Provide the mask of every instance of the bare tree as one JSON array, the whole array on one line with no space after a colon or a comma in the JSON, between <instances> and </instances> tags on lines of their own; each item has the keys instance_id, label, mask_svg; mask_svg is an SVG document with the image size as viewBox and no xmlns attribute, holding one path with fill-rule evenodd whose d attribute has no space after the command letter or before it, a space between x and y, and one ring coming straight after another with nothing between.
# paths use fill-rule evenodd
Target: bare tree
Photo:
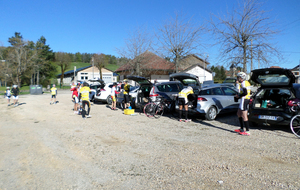
<instances>
[{"instance_id":1,"label":"bare tree","mask_svg":"<svg viewBox=\"0 0 300 190\"><path fill-rule=\"evenodd\" d=\"M152 38L145 28L140 27L135 30L135 31L131 33L129 38L125 40L125 47L121 48L122 49L117 49L117 52L123 57L125 57L133 61L127 62L127 63L131 65L131 70L132 68L131 74L137 75L141 75L140 68L140 64L144 61L144 57L139 55L151 49L152 42Z\"/></svg>"},{"instance_id":2,"label":"bare tree","mask_svg":"<svg viewBox=\"0 0 300 190\"><path fill-rule=\"evenodd\" d=\"M202 46L200 42L201 36L205 33L206 29L204 24L200 25L192 22L192 18L188 19L181 15L176 12L175 17L170 19L164 22L161 27L158 28L158 32L156 34L159 43L158 45L160 50L175 63L175 69L177 73L179 69L179 60L185 56L189 54L196 53L200 48Z\"/></svg>"},{"instance_id":3,"label":"bare tree","mask_svg":"<svg viewBox=\"0 0 300 190\"><path fill-rule=\"evenodd\" d=\"M103 79L102 74L102 68L103 68L107 65L109 61L105 55L106 54L100 53L102 54L94 54L93 59L92 57L92 61L94 61L94 65L99 69L100 79Z\"/></svg>"},{"instance_id":4,"label":"bare tree","mask_svg":"<svg viewBox=\"0 0 300 190\"><path fill-rule=\"evenodd\" d=\"M220 57L229 64L233 62L242 64L243 70L245 72L247 72L248 60L251 60L251 70L252 68L252 60L260 60L261 63L267 64L275 57L280 59L281 55L275 46L270 43L271 38L279 32L272 29L274 24L266 14L267 12L261 9L261 4L256 0L243 0L238 9L234 9L231 13L226 14L229 17L225 18L222 16L213 16L218 19L215 23L212 18L210 22L212 26L213 33L217 40L217 44L221 46L220 51Z\"/></svg>"},{"instance_id":5,"label":"bare tree","mask_svg":"<svg viewBox=\"0 0 300 190\"><path fill-rule=\"evenodd\" d=\"M18 84L19 88L21 85L22 76L26 73L27 68L30 64L36 58L37 54L34 43L30 41L24 41L22 36L18 33L16 31L15 36L14 36L8 39L11 44L13 46L9 49L7 59L9 63L10 61L13 71L13 75L15 76L13 82Z\"/></svg>"},{"instance_id":6,"label":"bare tree","mask_svg":"<svg viewBox=\"0 0 300 190\"><path fill-rule=\"evenodd\" d=\"M71 63L71 57L66 53L62 52L59 52L55 53L55 59L56 63L61 69L61 76L60 85L62 86L63 84L64 74L66 70L70 67Z\"/></svg>"}]
</instances>

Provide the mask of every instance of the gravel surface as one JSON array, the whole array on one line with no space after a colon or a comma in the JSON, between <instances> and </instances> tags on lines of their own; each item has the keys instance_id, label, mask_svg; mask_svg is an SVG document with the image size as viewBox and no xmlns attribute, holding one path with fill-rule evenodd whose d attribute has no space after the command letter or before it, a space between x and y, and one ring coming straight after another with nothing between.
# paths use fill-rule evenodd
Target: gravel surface
<instances>
[{"instance_id":1,"label":"gravel surface","mask_svg":"<svg viewBox=\"0 0 300 190\"><path fill-rule=\"evenodd\" d=\"M238 119L234 113L218 116L215 121L210 121L194 118L192 122L186 123L178 122L176 118L167 115L158 119L148 118L142 113L135 116L124 115L122 110L113 111L105 104L93 104L91 110L92 118L84 119L72 112L71 91L59 91L57 99L59 103L55 105L49 105L50 99L50 94L36 95L19 95L20 106L7 106L6 99L0 98L0 189L166 189L300 189L300 140L290 132L287 127L270 127L258 126L251 130L251 136L242 136L237 134L232 131L238 128Z\"/></svg>"}]
</instances>

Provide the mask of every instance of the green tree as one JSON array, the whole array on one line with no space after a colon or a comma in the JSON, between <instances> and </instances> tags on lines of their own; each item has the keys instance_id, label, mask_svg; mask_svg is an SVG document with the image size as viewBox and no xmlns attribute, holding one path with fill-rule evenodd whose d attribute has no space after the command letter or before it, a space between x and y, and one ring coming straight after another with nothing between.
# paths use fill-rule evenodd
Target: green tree
<instances>
[{"instance_id":1,"label":"green tree","mask_svg":"<svg viewBox=\"0 0 300 190\"><path fill-rule=\"evenodd\" d=\"M10 39L9 37L9 42L12 46L9 50L9 51L7 59L11 64L12 69L13 73L12 72L13 78L13 82L17 84L18 84L19 88L21 85L23 76L26 72L28 68L37 55L37 50L36 52L35 44L31 41L24 41L23 38L20 33L16 32L14 37L13 35Z\"/></svg>"},{"instance_id":2,"label":"green tree","mask_svg":"<svg viewBox=\"0 0 300 190\"><path fill-rule=\"evenodd\" d=\"M109 61L107 57L106 58L105 54L101 53L102 54L94 54L93 59L92 57L92 61L94 61L94 65L99 69L100 79L104 79L102 77L102 68L103 68L107 65Z\"/></svg>"},{"instance_id":3,"label":"green tree","mask_svg":"<svg viewBox=\"0 0 300 190\"><path fill-rule=\"evenodd\" d=\"M80 51L79 53L78 51L75 55L75 62L82 62L82 59Z\"/></svg>"},{"instance_id":4,"label":"green tree","mask_svg":"<svg viewBox=\"0 0 300 190\"><path fill-rule=\"evenodd\" d=\"M70 67L72 61L71 58L70 54L62 52L56 52L55 55L55 61L57 65L61 68L61 76L60 85L62 86L63 84L64 74L66 70Z\"/></svg>"}]
</instances>

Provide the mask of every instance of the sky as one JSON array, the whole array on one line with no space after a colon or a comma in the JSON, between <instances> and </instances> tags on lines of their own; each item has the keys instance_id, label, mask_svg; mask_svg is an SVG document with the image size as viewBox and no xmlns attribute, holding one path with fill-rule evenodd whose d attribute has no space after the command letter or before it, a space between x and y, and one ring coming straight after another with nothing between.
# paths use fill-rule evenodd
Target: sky
<instances>
[{"instance_id":1,"label":"sky","mask_svg":"<svg viewBox=\"0 0 300 190\"><path fill-rule=\"evenodd\" d=\"M42 35L47 39L46 43L55 52L59 51L73 53L102 53L121 57L115 48L121 48L125 46L125 40L129 38L129 33L140 27L145 27L149 30L154 30L159 27L162 23L175 15L175 12L179 12L199 23L209 18L211 14L221 15L225 15L237 6L237 0L125 0L36 0L0 0L0 46L9 46L8 38L14 36L15 32L20 32L24 39L36 42ZM270 63L270 66L278 66L291 69L300 64L300 0L265 0L262 9L269 11L270 19L276 21L276 25L281 33L274 38L272 43L276 44L286 59L281 63ZM210 47L205 49L205 53L210 56L206 59L213 65L221 65L218 61L218 47ZM212 44L211 40L203 39L203 41L207 40Z\"/></svg>"}]
</instances>

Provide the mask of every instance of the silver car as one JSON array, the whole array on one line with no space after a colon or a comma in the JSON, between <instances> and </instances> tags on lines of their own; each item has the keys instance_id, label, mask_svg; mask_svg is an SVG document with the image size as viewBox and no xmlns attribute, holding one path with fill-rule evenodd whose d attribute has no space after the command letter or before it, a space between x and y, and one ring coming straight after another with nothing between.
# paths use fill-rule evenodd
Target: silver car
<instances>
[{"instance_id":1,"label":"silver car","mask_svg":"<svg viewBox=\"0 0 300 190\"><path fill-rule=\"evenodd\" d=\"M199 93L196 102L194 99L194 102L189 102L189 112L191 113L204 115L207 120L214 120L219 113L224 112L228 112L237 111L237 110L239 106L239 99L237 103L234 100L234 96L239 93L236 89L226 85L218 84L213 84L202 88Z\"/></svg>"}]
</instances>

